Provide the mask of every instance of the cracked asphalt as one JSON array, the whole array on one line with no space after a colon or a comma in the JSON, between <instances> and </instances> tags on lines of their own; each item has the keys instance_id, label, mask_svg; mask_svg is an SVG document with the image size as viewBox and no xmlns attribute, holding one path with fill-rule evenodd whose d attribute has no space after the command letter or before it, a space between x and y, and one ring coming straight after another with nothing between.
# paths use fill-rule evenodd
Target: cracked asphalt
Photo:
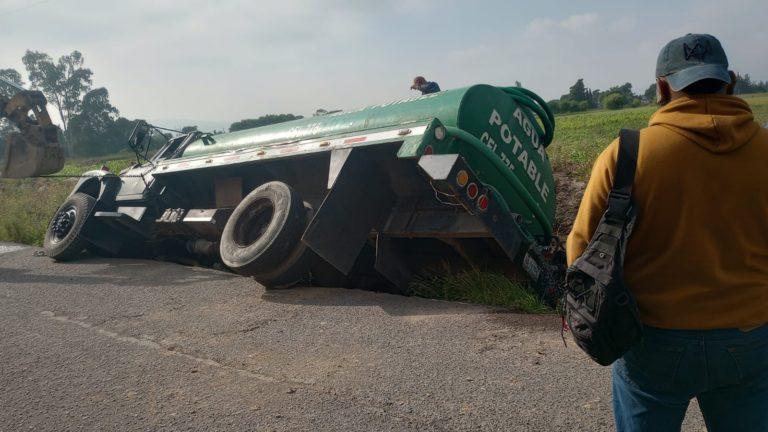
<instances>
[{"instance_id":1,"label":"cracked asphalt","mask_svg":"<svg viewBox=\"0 0 768 432\"><path fill-rule=\"evenodd\" d=\"M35 255L35 249L0 249L0 431L41 430L93 430L426 431L482 430L489 431L611 430L609 370L593 364L570 342L566 348L560 338L558 317L521 315L470 305L389 295L355 290L307 288L268 292L249 279L211 270L150 261L89 258L66 264ZM695 403L688 415L685 430L704 430Z\"/></svg>"}]
</instances>

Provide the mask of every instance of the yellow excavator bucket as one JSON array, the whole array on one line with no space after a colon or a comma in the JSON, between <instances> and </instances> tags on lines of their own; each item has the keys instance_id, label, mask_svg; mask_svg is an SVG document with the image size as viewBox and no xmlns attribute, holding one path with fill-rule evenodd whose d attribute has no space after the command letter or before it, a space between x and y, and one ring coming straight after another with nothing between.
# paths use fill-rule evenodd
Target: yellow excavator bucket
<instances>
[{"instance_id":1,"label":"yellow excavator bucket","mask_svg":"<svg viewBox=\"0 0 768 432\"><path fill-rule=\"evenodd\" d=\"M19 131L7 135L4 157L0 166L0 177L7 178L19 178L34 177L59 172L64 166L64 154L62 146L58 139L58 129L52 122L46 108L47 101L41 92L22 89L9 100L0 94L0 118L7 118Z\"/></svg>"},{"instance_id":2,"label":"yellow excavator bucket","mask_svg":"<svg viewBox=\"0 0 768 432\"><path fill-rule=\"evenodd\" d=\"M63 150L57 141L52 142L43 138L51 133L41 128L36 128L25 134L15 132L10 134L6 139L6 144L4 162L0 174L4 178L20 178L35 177L58 172L63 168L64 162ZM55 136L57 132L54 126L53 135Z\"/></svg>"}]
</instances>

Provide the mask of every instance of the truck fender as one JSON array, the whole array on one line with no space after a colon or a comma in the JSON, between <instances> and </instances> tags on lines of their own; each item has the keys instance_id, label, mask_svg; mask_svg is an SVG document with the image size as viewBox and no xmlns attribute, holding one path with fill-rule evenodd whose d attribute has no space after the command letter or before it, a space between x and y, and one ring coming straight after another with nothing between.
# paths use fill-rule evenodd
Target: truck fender
<instances>
[{"instance_id":1,"label":"truck fender","mask_svg":"<svg viewBox=\"0 0 768 432\"><path fill-rule=\"evenodd\" d=\"M121 182L119 177L113 173L105 170L93 170L83 174L71 193L70 197L77 193L84 193L93 197L98 201L113 201L119 189Z\"/></svg>"}]
</instances>

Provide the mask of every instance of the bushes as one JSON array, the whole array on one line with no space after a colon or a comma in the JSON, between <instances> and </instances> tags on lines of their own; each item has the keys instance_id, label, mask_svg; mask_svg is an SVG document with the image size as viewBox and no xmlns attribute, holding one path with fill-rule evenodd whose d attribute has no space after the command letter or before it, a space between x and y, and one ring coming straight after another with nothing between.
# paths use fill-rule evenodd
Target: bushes
<instances>
[{"instance_id":1,"label":"bushes","mask_svg":"<svg viewBox=\"0 0 768 432\"><path fill-rule=\"evenodd\" d=\"M576 101L568 99L564 99L562 100L555 100L548 102L548 104L554 113L563 113L580 112L587 111L589 108L587 101Z\"/></svg>"},{"instance_id":2,"label":"bushes","mask_svg":"<svg viewBox=\"0 0 768 432\"><path fill-rule=\"evenodd\" d=\"M617 93L612 93L607 95L603 99L603 104L605 108L613 110L617 109L621 109L627 105L627 98L623 94Z\"/></svg>"},{"instance_id":3,"label":"bushes","mask_svg":"<svg viewBox=\"0 0 768 432\"><path fill-rule=\"evenodd\" d=\"M49 221L58 207L66 198L74 186L74 180L37 179L39 180L0 180L0 200L3 204L0 208L0 241L4 241L34 245L38 246L42 245L43 237Z\"/></svg>"}]
</instances>

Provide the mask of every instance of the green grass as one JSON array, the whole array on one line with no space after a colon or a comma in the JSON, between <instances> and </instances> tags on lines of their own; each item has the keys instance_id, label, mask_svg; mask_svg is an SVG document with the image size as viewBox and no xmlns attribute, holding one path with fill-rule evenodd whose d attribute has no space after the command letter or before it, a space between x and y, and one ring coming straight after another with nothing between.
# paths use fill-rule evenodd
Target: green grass
<instances>
[{"instance_id":1,"label":"green grass","mask_svg":"<svg viewBox=\"0 0 768 432\"><path fill-rule=\"evenodd\" d=\"M650 117L657 110L656 105L613 111L602 110L576 114L557 116L556 121L555 139L547 149L554 169L561 172L566 172L578 180L587 180L593 162L603 149L615 139L620 128L633 128L637 129L647 126ZM755 115L756 120L761 124L768 122L768 94L754 94L742 96L750 105Z\"/></svg>"},{"instance_id":2,"label":"green grass","mask_svg":"<svg viewBox=\"0 0 768 432\"><path fill-rule=\"evenodd\" d=\"M41 246L48 223L58 207L67 197L76 183L77 178L39 178L35 179L13 180L8 179L0 180L0 241L4 241ZM112 172L117 172L131 165L133 161L122 155L118 158L90 159L72 160L68 161L63 170L55 175L78 176L87 171L97 169L106 164Z\"/></svg>"},{"instance_id":3,"label":"green grass","mask_svg":"<svg viewBox=\"0 0 768 432\"><path fill-rule=\"evenodd\" d=\"M411 286L415 295L421 297L454 301L460 301L507 308L526 313L550 313L554 312L535 295L527 290L520 284L499 273L474 270L470 270L457 273L418 278Z\"/></svg>"},{"instance_id":4,"label":"green grass","mask_svg":"<svg viewBox=\"0 0 768 432\"><path fill-rule=\"evenodd\" d=\"M78 176L88 171L99 169L104 165L105 165L113 172L117 173L135 163L135 159L129 159L120 157L122 158L90 159L76 160L67 162L62 170L55 175L65 175Z\"/></svg>"},{"instance_id":5,"label":"green grass","mask_svg":"<svg viewBox=\"0 0 768 432\"><path fill-rule=\"evenodd\" d=\"M41 246L47 224L60 204L65 200L73 187L75 182L71 180L47 179L35 179L31 180L0 180L0 231L0 241L6 241Z\"/></svg>"}]
</instances>

